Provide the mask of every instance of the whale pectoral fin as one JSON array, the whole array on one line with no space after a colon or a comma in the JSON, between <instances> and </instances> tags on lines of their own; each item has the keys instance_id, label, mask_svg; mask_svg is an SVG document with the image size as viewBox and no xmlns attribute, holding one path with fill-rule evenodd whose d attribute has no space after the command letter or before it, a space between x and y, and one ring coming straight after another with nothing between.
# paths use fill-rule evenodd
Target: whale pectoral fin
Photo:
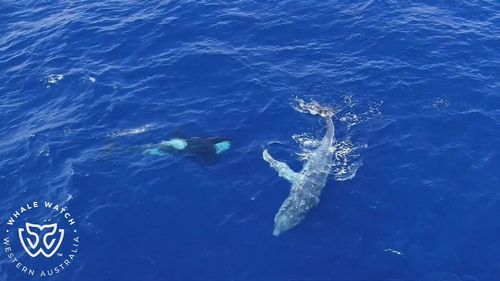
<instances>
[{"instance_id":1,"label":"whale pectoral fin","mask_svg":"<svg viewBox=\"0 0 500 281\"><path fill-rule=\"evenodd\" d=\"M299 174L293 171L287 164L274 159L268 152L267 149L263 151L263 159L270 164L270 166L276 170L278 172L279 176L284 178L292 183L296 181L299 175Z\"/></svg>"}]
</instances>

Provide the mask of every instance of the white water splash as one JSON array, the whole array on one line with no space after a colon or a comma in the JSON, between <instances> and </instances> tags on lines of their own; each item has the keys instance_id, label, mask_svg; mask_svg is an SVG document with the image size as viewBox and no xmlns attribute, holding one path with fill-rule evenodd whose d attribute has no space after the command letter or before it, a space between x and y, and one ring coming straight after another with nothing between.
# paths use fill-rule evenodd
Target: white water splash
<instances>
[{"instance_id":1,"label":"white water splash","mask_svg":"<svg viewBox=\"0 0 500 281\"><path fill-rule=\"evenodd\" d=\"M39 152L39 156L47 157L50 156L50 148L47 144L46 146L44 146L42 150Z\"/></svg>"},{"instance_id":2,"label":"white water splash","mask_svg":"<svg viewBox=\"0 0 500 281\"><path fill-rule=\"evenodd\" d=\"M348 139L336 142L333 148L334 154L333 174L336 180L341 181L349 180L353 178L356 174L357 170L362 166L362 161L358 152L358 151L367 147L367 145L360 145L356 146Z\"/></svg>"},{"instance_id":3,"label":"white water splash","mask_svg":"<svg viewBox=\"0 0 500 281\"><path fill-rule=\"evenodd\" d=\"M383 252L387 252L401 256L403 255L403 253L399 251L395 250L391 248L388 248L383 250L385 251Z\"/></svg>"},{"instance_id":4,"label":"white water splash","mask_svg":"<svg viewBox=\"0 0 500 281\"><path fill-rule=\"evenodd\" d=\"M299 145L301 149L297 154L299 158L300 161L307 162L316 148L321 144L321 140L315 139L312 135L305 133L303 134L297 134L292 136L292 137Z\"/></svg>"},{"instance_id":5,"label":"white water splash","mask_svg":"<svg viewBox=\"0 0 500 281\"><path fill-rule=\"evenodd\" d=\"M381 107L383 103L382 101L378 102L369 102L368 109L361 112L356 112L356 106L359 104L351 100L353 98L349 96L348 98L344 98L344 108L341 112L338 117L339 120L346 125L348 130L357 125L365 122L371 119L376 118L381 116Z\"/></svg>"},{"instance_id":6,"label":"white water splash","mask_svg":"<svg viewBox=\"0 0 500 281\"><path fill-rule=\"evenodd\" d=\"M363 118L355 113L349 112L347 113L339 119L341 121L347 125L348 129L349 129L354 126L361 122L361 118Z\"/></svg>"},{"instance_id":7,"label":"white water splash","mask_svg":"<svg viewBox=\"0 0 500 281\"><path fill-rule=\"evenodd\" d=\"M446 98L442 97L438 97L440 98L435 99L432 104L433 107L439 110L444 110L449 107L450 103L449 102Z\"/></svg>"},{"instance_id":8,"label":"white water splash","mask_svg":"<svg viewBox=\"0 0 500 281\"><path fill-rule=\"evenodd\" d=\"M64 79L64 75L62 74L50 74L46 79L47 88L50 88L51 86L56 84Z\"/></svg>"},{"instance_id":9,"label":"white water splash","mask_svg":"<svg viewBox=\"0 0 500 281\"><path fill-rule=\"evenodd\" d=\"M320 141L316 139L311 135L306 133L302 133L304 134L297 134L292 136L292 137L300 146L304 148L311 149L317 148L320 144Z\"/></svg>"}]
</instances>

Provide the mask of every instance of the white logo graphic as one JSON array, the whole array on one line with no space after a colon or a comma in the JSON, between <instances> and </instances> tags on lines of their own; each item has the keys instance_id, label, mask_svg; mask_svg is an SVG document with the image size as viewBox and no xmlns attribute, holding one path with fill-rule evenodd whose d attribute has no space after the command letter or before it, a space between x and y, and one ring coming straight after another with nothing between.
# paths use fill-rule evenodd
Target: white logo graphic
<instances>
[{"instance_id":1,"label":"white logo graphic","mask_svg":"<svg viewBox=\"0 0 500 281\"><path fill-rule=\"evenodd\" d=\"M11 270L17 270L24 275L34 277L38 280L57 275L66 270L74 261L79 251L80 241L79 233L76 222L76 218L72 216L67 206L56 204L50 201L31 201L15 210L11 214L4 223L0 222L0 234L4 233L3 240L0 240L3 245L4 251L0 251L0 256L4 255L14 266ZM15 278L8 278L11 274L17 274L2 267L2 276L6 275L8 280ZM5 263L1 259L0 263Z\"/></svg>"},{"instance_id":2,"label":"white logo graphic","mask_svg":"<svg viewBox=\"0 0 500 281\"><path fill-rule=\"evenodd\" d=\"M26 221L25 228L19 228L18 233L19 239L24 249L29 256L33 257L37 257L40 253L44 256L48 258L52 257L57 251L61 245L64 237L64 229L58 229L58 224L56 223L43 225L28 223ZM42 238L40 238L40 234L43 234Z\"/></svg>"}]
</instances>

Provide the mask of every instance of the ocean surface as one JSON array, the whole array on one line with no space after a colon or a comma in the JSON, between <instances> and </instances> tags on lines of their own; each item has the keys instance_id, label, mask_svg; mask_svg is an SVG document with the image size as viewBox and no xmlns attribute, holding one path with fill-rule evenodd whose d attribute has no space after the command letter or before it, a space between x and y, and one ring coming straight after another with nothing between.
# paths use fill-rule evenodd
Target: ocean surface
<instances>
[{"instance_id":1,"label":"ocean surface","mask_svg":"<svg viewBox=\"0 0 500 281\"><path fill-rule=\"evenodd\" d=\"M0 217L0 280L158 281L163 280L389 280L449 281L498 280L500 271L500 1L389 1L158 1L2 0L0 4ZM307 144L322 137L326 127L323 119L296 111L297 100L316 102L335 110L336 139L340 149L320 202L299 226L277 237L273 236L273 218L291 188L261 157L266 147L272 155L299 171ZM23 206L49 201L69 209L79 241L77 257L57 273L43 278L24 273L21 266L39 269L58 265L69 251L68 244L51 258L28 256L13 234L10 253L3 237L16 231L6 221ZM178 154L146 155L143 148L181 135L189 137L223 136L231 140L231 149L208 162ZM65 222L60 213L40 208L29 209L17 223ZM19 268L8 254L13 253L23 263Z\"/></svg>"}]
</instances>

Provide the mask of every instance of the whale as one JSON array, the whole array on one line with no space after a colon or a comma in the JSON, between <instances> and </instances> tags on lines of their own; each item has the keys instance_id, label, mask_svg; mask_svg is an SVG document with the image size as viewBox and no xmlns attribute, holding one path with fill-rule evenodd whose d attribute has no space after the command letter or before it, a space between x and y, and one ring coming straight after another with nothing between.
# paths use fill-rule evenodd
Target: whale
<instances>
[{"instance_id":1,"label":"whale","mask_svg":"<svg viewBox=\"0 0 500 281\"><path fill-rule=\"evenodd\" d=\"M162 156L173 154L184 155L188 157L193 157L198 160L199 160L205 164L213 164L219 155L226 153L231 147L231 142L227 137L214 136L212 137L176 137L166 140L161 141L160 143L147 145L143 153L147 155Z\"/></svg>"},{"instance_id":2,"label":"whale","mask_svg":"<svg viewBox=\"0 0 500 281\"><path fill-rule=\"evenodd\" d=\"M332 109L322 106L316 102L307 103L299 100L298 111L322 117L325 120L327 129L325 134L315 148L311 150L305 163L299 172L295 172L285 163L277 160L272 157L268 151L268 149L264 149L262 153L263 160L269 163L270 166L277 171L279 176L291 183L291 188L288 197L285 199L274 218L274 226L273 235L278 236L300 224L306 216L309 211L319 203L321 194L326 184L333 165L335 149L334 146L335 138L334 140L335 130L333 120L334 113Z\"/></svg>"}]
</instances>

